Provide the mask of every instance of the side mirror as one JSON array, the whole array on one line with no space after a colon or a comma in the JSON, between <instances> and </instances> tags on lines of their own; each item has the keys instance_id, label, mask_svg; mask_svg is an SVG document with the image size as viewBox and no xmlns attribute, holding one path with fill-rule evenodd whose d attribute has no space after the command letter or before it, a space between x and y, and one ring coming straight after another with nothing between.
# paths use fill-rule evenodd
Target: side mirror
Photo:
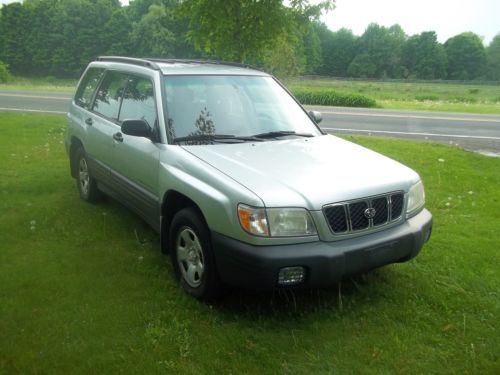
<instances>
[{"instance_id":1,"label":"side mirror","mask_svg":"<svg viewBox=\"0 0 500 375\"><path fill-rule=\"evenodd\" d=\"M308 113L311 119L317 124L319 124L323 119L321 112L312 110L308 112Z\"/></svg>"},{"instance_id":2,"label":"side mirror","mask_svg":"<svg viewBox=\"0 0 500 375\"><path fill-rule=\"evenodd\" d=\"M151 138L152 136L152 131L147 122L141 119L135 120L128 119L123 121L121 125L121 129L122 133L132 136Z\"/></svg>"}]
</instances>

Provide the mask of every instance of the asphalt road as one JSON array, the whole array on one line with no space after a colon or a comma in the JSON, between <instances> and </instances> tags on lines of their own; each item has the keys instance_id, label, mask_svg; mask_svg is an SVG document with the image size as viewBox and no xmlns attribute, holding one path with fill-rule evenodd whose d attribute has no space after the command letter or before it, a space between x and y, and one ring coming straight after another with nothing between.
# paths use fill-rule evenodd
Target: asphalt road
<instances>
[{"instance_id":1,"label":"asphalt road","mask_svg":"<svg viewBox=\"0 0 500 375\"><path fill-rule=\"evenodd\" d=\"M307 108L321 111L323 115L323 120L320 125L326 131L335 134L357 134L437 141L457 145L464 148L500 157L500 115L485 115L431 112L400 111L376 109L366 109L331 107L306 106ZM67 110L72 93L60 93L0 90L0 111L16 111L54 113L64 114Z\"/></svg>"}]
</instances>

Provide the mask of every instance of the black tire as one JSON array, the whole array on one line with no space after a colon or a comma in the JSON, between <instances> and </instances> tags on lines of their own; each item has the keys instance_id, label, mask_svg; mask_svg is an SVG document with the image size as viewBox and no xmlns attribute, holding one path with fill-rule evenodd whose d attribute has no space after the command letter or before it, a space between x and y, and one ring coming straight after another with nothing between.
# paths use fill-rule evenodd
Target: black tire
<instances>
[{"instance_id":1,"label":"black tire","mask_svg":"<svg viewBox=\"0 0 500 375\"><path fill-rule=\"evenodd\" d=\"M221 289L221 285L216 268L209 232L209 231L199 211L192 207L188 207L181 210L175 215L170 226L169 239L169 250L175 274L182 288L189 294L199 300L210 301L214 300L220 295Z\"/></svg>"},{"instance_id":2,"label":"black tire","mask_svg":"<svg viewBox=\"0 0 500 375\"><path fill-rule=\"evenodd\" d=\"M94 203L99 202L102 198L102 192L98 189L97 184L95 180L92 176L88 165L88 161L86 157L85 150L80 146L76 151L74 155L74 159L76 175L76 182L78 191L81 199L87 202Z\"/></svg>"}]
</instances>

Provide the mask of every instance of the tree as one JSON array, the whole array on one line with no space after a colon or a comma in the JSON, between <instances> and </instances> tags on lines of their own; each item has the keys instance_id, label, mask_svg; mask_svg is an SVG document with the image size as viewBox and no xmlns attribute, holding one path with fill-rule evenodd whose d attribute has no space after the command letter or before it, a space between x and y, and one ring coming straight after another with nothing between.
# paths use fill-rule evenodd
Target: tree
<instances>
[{"instance_id":1,"label":"tree","mask_svg":"<svg viewBox=\"0 0 500 375\"><path fill-rule=\"evenodd\" d=\"M301 20L308 20L319 16L322 9L332 9L334 0L323 1L316 5L309 5L308 0L295 0L289 1L289 7L285 6L282 0L235 0L231 1L219 0L185 0L182 4L180 14L189 18L189 28L188 37L199 50L222 59L243 62L257 63L263 59L270 49L281 46L289 39L285 34L290 32L294 27L301 28Z\"/></svg>"},{"instance_id":2,"label":"tree","mask_svg":"<svg viewBox=\"0 0 500 375\"><path fill-rule=\"evenodd\" d=\"M0 62L0 83L5 83L11 80L11 78L12 78L8 69L8 65L4 64L1 60Z\"/></svg>"},{"instance_id":3,"label":"tree","mask_svg":"<svg viewBox=\"0 0 500 375\"><path fill-rule=\"evenodd\" d=\"M127 7L121 8L121 7L114 10L106 23L105 23L104 28L102 46L105 53L109 55L131 55L130 36L132 28L132 21Z\"/></svg>"},{"instance_id":4,"label":"tree","mask_svg":"<svg viewBox=\"0 0 500 375\"><path fill-rule=\"evenodd\" d=\"M322 63L318 70L319 74L339 77L343 77L347 76L348 67L356 55L356 45L357 37L353 34L351 30L343 28L335 32L330 31L324 24L317 26L317 33L320 39L322 54Z\"/></svg>"},{"instance_id":5,"label":"tree","mask_svg":"<svg viewBox=\"0 0 500 375\"><path fill-rule=\"evenodd\" d=\"M120 8L119 2L115 0L41 0L35 1L26 1L24 6L30 15L29 29L24 33L28 35L26 47L30 56L31 68L29 72L37 74L48 74L61 77L74 77L79 75L88 62L106 51L107 37L105 33L105 26L114 11Z\"/></svg>"},{"instance_id":6,"label":"tree","mask_svg":"<svg viewBox=\"0 0 500 375\"><path fill-rule=\"evenodd\" d=\"M133 25L133 30L130 36L130 40L132 45L132 54L136 56L167 57L174 57L175 34L169 29L172 22L172 16L165 6L154 4L150 6L148 13L142 16L141 20Z\"/></svg>"},{"instance_id":7,"label":"tree","mask_svg":"<svg viewBox=\"0 0 500 375\"><path fill-rule=\"evenodd\" d=\"M377 71L378 69L377 65L375 64L370 54L365 52L366 53L358 53L348 67L347 74L348 76L362 78L372 78L378 75Z\"/></svg>"},{"instance_id":8,"label":"tree","mask_svg":"<svg viewBox=\"0 0 500 375\"><path fill-rule=\"evenodd\" d=\"M451 38L446 41L444 45L447 56L448 64L448 79L463 80L480 79L485 76L486 60L485 48L479 36L471 32L465 32Z\"/></svg>"},{"instance_id":9,"label":"tree","mask_svg":"<svg viewBox=\"0 0 500 375\"><path fill-rule=\"evenodd\" d=\"M443 46L437 41L437 37L435 31L431 31L411 36L406 42L403 49L403 61L404 65L407 70L405 77L412 77L422 79L442 79L446 78L446 73L447 66L446 53Z\"/></svg>"},{"instance_id":10,"label":"tree","mask_svg":"<svg viewBox=\"0 0 500 375\"><path fill-rule=\"evenodd\" d=\"M367 77L374 78L391 77L395 78L403 76L404 69L401 59L402 49L406 39L406 35L399 25L394 25L388 28L372 23L367 28L362 36L358 39L356 48L357 50L357 55L351 64L348 69L348 73L357 77Z\"/></svg>"},{"instance_id":11,"label":"tree","mask_svg":"<svg viewBox=\"0 0 500 375\"><path fill-rule=\"evenodd\" d=\"M303 34L301 40L301 45L299 51L303 55L304 71L305 74L314 74L322 64L322 52L321 43L315 27L315 23L308 22L306 30Z\"/></svg>"},{"instance_id":12,"label":"tree","mask_svg":"<svg viewBox=\"0 0 500 375\"><path fill-rule=\"evenodd\" d=\"M500 34L497 34L494 38L490 44L486 49L487 65L488 73L488 79L495 80L500 80Z\"/></svg>"},{"instance_id":13,"label":"tree","mask_svg":"<svg viewBox=\"0 0 500 375\"><path fill-rule=\"evenodd\" d=\"M13 73L20 73L24 72L30 68L30 58L26 46L27 39L26 26L30 24L30 17L29 13L23 5L18 3L11 4L2 6L0 20L0 60L9 65Z\"/></svg>"}]
</instances>

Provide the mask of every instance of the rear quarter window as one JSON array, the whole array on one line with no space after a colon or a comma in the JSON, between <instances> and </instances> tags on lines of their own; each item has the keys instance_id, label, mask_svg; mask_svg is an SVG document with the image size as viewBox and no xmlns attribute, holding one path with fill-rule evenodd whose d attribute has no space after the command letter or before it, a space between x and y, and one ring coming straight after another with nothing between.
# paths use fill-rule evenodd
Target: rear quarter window
<instances>
[{"instance_id":1,"label":"rear quarter window","mask_svg":"<svg viewBox=\"0 0 500 375\"><path fill-rule=\"evenodd\" d=\"M75 97L75 103L80 106L84 108L89 109L92 100L92 96L102 77L104 73L104 69L100 68L89 68L85 74L77 90Z\"/></svg>"}]
</instances>

